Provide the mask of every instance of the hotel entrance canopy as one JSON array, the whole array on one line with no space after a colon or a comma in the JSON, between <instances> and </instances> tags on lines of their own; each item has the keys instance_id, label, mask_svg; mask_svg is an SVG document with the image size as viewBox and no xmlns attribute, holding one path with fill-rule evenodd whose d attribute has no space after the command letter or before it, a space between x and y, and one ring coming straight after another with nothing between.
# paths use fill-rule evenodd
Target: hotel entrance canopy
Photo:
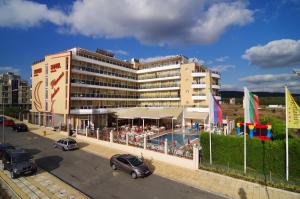
<instances>
[{"instance_id":1,"label":"hotel entrance canopy","mask_svg":"<svg viewBox=\"0 0 300 199\"><path fill-rule=\"evenodd\" d=\"M170 118L177 119L182 112L182 108L157 108L137 107L133 107L135 108L119 109L112 110L112 111L116 116L119 119L135 119L139 118L144 119L157 119Z\"/></svg>"}]
</instances>

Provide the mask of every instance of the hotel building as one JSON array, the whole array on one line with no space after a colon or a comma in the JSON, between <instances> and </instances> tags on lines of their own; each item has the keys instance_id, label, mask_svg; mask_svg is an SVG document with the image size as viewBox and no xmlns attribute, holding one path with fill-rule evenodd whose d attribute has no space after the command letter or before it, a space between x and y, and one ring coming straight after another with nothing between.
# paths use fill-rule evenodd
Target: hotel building
<instances>
[{"instance_id":1,"label":"hotel building","mask_svg":"<svg viewBox=\"0 0 300 199\"><path fill-rule=\"evenodd\" d=\"M37 61L32 65L32 108L33 122L43 126L56 126L69 124L71 128L79 127L84 128L92 124L97 127L109 126L111 122L118 116L129 119L133 114L137 118L148 110L156 110L166 117L166 112L171 113L172 118L180 120L183 118L196 120L203 119L202 123L206 123L209 110L209 93L212 92L216 99L220 100L219 92L220 88L220 74L211 70L196 62L190 60L186 57L181 55L163 57L155 59L123 61L114 57L113 53L98 49L94 52L79 48L74 48L66 51L45 56L43 60ZM181 115L172 114L172 109L177 113L181 111Z\"/></svg>"}]
</instances>

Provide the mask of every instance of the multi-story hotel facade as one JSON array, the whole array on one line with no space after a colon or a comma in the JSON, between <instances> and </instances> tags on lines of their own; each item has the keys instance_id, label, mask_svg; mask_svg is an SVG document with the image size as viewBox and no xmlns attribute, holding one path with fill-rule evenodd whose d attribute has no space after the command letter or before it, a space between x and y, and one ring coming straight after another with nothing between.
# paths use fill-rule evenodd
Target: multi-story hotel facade
<instances>
[{"instance_id":1,"label":"multi-story hotel facade","mask_svg":"<svg viewBox=\"0 0 300 199\"><path fill-rule=\"evenodd\" d=\"M43 126L56 126L69 124L71 128L88 126L92 123L96 127L100 128L108 125L109 118L113 118L118 116L117 112L121 110L132 114L133 110L140 110L142 115L145 109L152 109L171 112L170 110L186 110L181 112L187 118L196 120L202 118L205 123L209 110L209 94L212 93L216 99L220 100L219 92L220 88L220 74L209 69L200 64L181 55L164 57L160 58L141 61L134 59L130 61L125 61L115 58L113 54L99 49L95 52L79 48L74 48L66 51L45 56L44 60L36 61L32 66L32 108L33 122ZM196 116L202 114L201 117Z\"/></svg>"}]
</instances>

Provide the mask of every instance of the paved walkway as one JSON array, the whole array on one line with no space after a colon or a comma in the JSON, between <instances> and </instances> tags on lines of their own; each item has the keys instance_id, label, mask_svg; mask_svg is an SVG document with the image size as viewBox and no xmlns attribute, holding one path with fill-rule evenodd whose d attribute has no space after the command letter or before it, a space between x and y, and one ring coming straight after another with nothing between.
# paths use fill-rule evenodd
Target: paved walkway
<instances>
[{"instance_id":1,"label":"paved walkway","mask_svg":"<svg viewBox=\"0 0 300 199\"><path fill-rule=\"evenodd\" d=\"M40 199L38 198L45 199L54 198L73 199L77 199L88 198L75 189L69 186L57 178L47 172L40 169L36 175L21 177L15 179L11 179L10 174L7 170L3 171L1 168L0 172L0 176L1 180L5 182L14 192L18 197L26 199L28 198L33 199Z\"/></svg>"},{"instance_id":2,"label":"paved walkway","mask_svg":"<svg viewBox=\"0 0 300 199\"><path fill-rule=\"evenodd\" d=\"M254 183L237 179L207 171L201 170L191 170L154 160L147 160L149 164L153 167L154 173L163 177L179 182L190 185L190 186L215 193L219 193L223 196L240 199L300 199L300 194L282 190L264 186ZM113 154L120 153L125 153L121 151L99 145L100 144L88 143L90 144L80 149L106 158L110 158ZM64 136L56 132L46 129L47 133L46 136L51 139L56 140L60 139ZM43 132L45 131L45 128L37 128L36 126L29 124L32 129L31 133L32 132L43 136Z\"/></svg>"}]
</instances>

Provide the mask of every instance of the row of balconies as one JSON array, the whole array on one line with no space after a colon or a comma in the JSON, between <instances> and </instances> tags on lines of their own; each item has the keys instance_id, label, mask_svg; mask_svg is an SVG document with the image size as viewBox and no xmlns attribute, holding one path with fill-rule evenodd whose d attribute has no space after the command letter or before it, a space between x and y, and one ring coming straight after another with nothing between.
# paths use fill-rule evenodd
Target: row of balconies
<instances>
[{"instance_id":1,"label":"row of balconies","mask_svg":"<svg viewBox=\"0 0 300 199\"><path fill-rule=\"evenodd\" d=\"M112 87L120 88L137 89L146 89L163 88L174 87L178 87L181 85L178 83L172 84L172 83L157 85L142 85L138 87L139 86L133 86L116 83L109 83L97 81L89 80L85 80L73 79L72 78L71 83L84 84L99 86L103 86Z\"/></svg>"},{"instance_id":2,"label":"row of balconies","mask_svg":"<svg viewBox=\"0 0 300 199\"><path fill-rule=\"evenodd\" d=\"M72 78L71 83L84 84L99 86L105 86L109 87L124 88L133 89L137 89L140 87L127 85L116 83L110 83L97 81L89 80L85 80L73 79Z\"/></svg>"},{"instance_id":3,"label":"row of balconies","mask_svg":"<svg viewBox=\"0 0 300 199\"><path fill-rule=\"evenodd\" d=\"M130 76L117 73L111 72L106 71L102 70L89 67L79 66L73 66L72 68L76 70L86 71L88 72L97 73L105 75L113 76L117 77L126 78L134 80L137 80L137 77L133 76Z\"/></svg>"},{"instance_id":4,"label":"row of balconies","mask_svg":"<svg viewBox=\"0 0 300 199\"><path fill-rule=\"evenodd\" d=\"M143 76L139 76L138 79L138 80L153 79L158 78L171 77L176 76L180 76L180 73L178 72L171 72L173 73L159 74L155 75L157 74L151 74Z\"/></svg>"},{"instance_id":5,"label":"row of balconies","mask_svg":"<svg viewBox=\"0 0 300 199\"><path fill-rule=\"evenodd\" d=\"M177 95L170 95L166 94L156 95L150 96L152 95L147 96L143 96L139 97L139 96L128 95L124 95L108 94L89 93L73 93L72 92L71 97L77 97L86 98L84 97L91 98L120 98L135 99L152 98L179 98L179 96Z\"/></svg>"},{"instance_id":6,"label":"row of balconies","mask_svg":"<svg viewBox=\"0 0 300 199\"><path fill-rule=\"evenodd\" d=\"M127 68L132 69L133 69L132 65L129 63L123 63L115 61L108 59L103 58L95 56L89 55L86 54L81 52L77 52L76 55L81 57L85 57L86 58L95 60L106 63L116 65Z\"/></svg>"}]
</instances>

